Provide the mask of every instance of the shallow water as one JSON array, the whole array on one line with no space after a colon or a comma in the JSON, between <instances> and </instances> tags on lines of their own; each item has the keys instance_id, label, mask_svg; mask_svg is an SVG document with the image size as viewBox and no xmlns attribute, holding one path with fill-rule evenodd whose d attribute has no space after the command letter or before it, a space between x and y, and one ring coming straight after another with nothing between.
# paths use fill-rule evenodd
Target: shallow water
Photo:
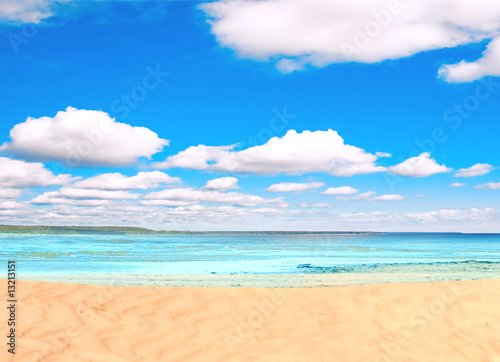
<instances>
[{"instance_id":1,"label":"shallow water","mask_svg":"<svg viewBox=\"0 0 500 362\"><path fill-rule=\"evenodd\" d=\"M391 265L430 265L439 264L441 268L463 268L467 261L467 268L490 268L488 264L475 262L484 261L500 264L500 234L405 234L390 233L381 235L311 235L297 234L275 235L130 235L123 236L109 235L16 235L0 234L0 260L16 260L18 274L58 274L62 275L117 274L147 274L156 275L175 274L246 273L251 274L369 272L392 271Z\"/></svg>"}]
</instances>

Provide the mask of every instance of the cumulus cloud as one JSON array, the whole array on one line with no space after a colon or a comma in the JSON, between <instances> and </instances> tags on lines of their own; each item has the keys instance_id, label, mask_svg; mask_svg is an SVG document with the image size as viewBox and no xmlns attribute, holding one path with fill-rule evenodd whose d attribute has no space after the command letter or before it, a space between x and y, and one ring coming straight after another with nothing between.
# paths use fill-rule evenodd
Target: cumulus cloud
<instances>
[{"instance_id":1,"label":"cumulus cloud","mask_svg":"<svg viewBox=\"0 0 500 362\"><path fill-rule=\"evenodd\" d=\"M402 200L407 198L401 195L391 194L386 194L388 195L383 195L374 197L368 200L371 201L385 201L398 200Z\"/></svg>"},{"instance_id":2,"label":"cumulus cloud","mask_svg":"<svg viewBox=\"0 0 500 362\"><path fill-rule=\"evenodd\" d=\"M406 199L406 197L399 195L394 194L390 194L373 197L372 196L376 193L373 191L366 191L368 192L361 193L357 195L349 197L343 196L336 196L335 198L336 200L347 201L365 200L370 201L382 201L399 200ZM352 189L356 192L349 192L351 193L355 193L358 191L354 189ZM345 195L349 194L347 189ZM341 189L343 188L338 188Z\"/></svg>"},{"instance_id":3,"label":"cumulus cloud","mask_svg":"<svg viewBox=\"0 0 500 362\"><path fill-rule=\"evenodd\" d=\"M457 183L453 183L448 186L453 187L463 187L467 185L465 183L461 183L455 182Z\"/></svg>"},{"instance_id":4,"label":"cumulus cloud","mask_svg":"<svg viewBox=\"0 0 500 362\"><path fill-rule=\"evenodd\" d=\"M1 188L0 191L0 199L10 199L17 198L21 195L22 191L23 190L18 189L6 188Z\"/></svg>"},{"instance_id":5,"label":"cumulus cloud","mask_svg":"<svg viewBox=\"0 0 500 362\"><path fill-rule=\"evenodd\" d=\"M282 214L287 214L291 215L292 214L297 214L301 212L299 211L291 210L287 210L275 208L271 208L268 207L264 208L251 209L251 213L259 214L274 215Z\"/></svg>"},{"instance_id":6,"label":"cumulus cloud","mask_svg":"<svg viewBox=\"0 0 500 362\"><path fill-rule=\"evenodd\" d=\"M103 165L112 166L123 166L132 164L142 157L149 158L154 154L162 150L164 146L169 144L167 140L159 138L157 134L144 127L134 127L124 123L117 122L106 113L101 111L79 110L69 106L65 111L58 112L54 117L28 118L25 122L18 124L11 129L10 134L11 141L0 146L0 150L14 157L32 161L57 161L71 167Z\"/></svg>"},{"instance_id":7,"label":"cumulus cloud","mask_svg":"<svg viewBox=\"0 0 500 362\"><path fill-rule=\"evenodd\" d=\"M420 155L415 157L410 158L397 165L389 167L388 169L390 173L395 175L420 178L421 177L425 177L436 174L441 173L451 172L453 170L443 165L439 165L435 160L430 157L430 153L425 152Z\"/></svg>"},{"instance_id":8,"label":"cumulus cloud","mask_svg":"<svg viewBox=\"0 0 500 362\"><path fill-rule=\"evenodd\" d=\"M336 176L350 176L358 174L365 174L384 171L384 167L376 166L377 156L369 153L360 148L345 144L343 138L334 130L297 133L295 130L289 130L282 138L274 137L264 144L239 151L234 151L235 145L229 146L213 147L201 145L191 147L173 156L168 157L166 161L153 165L158 168L180 167L203 170L257 174L300 174L318 172L327 172Z\"/></svg>"},{"instance_id":9,"label":"cumulus cloud","mask_svg":"<svg viewBox=\"0 0 500 362\"><path fill-rule=\"evenodd\" d=\"M311 205L311 207L316 208L329 208L333 207L333 205L324 203L318 203Z\"/></svg>"},{"instance_id":10,"label":"cumulus cloud","mask_svg":"<svg viewBox=\"0 0 500 362\"><path fill-rule=\"evenodd\" d=\"M457 177L461 177L463 178L468 177L472 177L484 175L490 172L493 168L493 166L488 164L484 164L478 163L468 168L464 168L460 169L456 172L454 176Z\"/></svg>"},{"instance_id":11,"label":"cumulus cloud","mask_svg":"<svg viewBox=\"0 0 500 362\"><path fill-rule=\"evenodd\" d=\"M265 199L259 196L246 194L235 192L229 192L225 193L217 191L198 190L194 190L190 188L178 188L176 189L171 189L150 193L143 198L146 200L161 200L178 201L194 203L201 202L208 202L230 204L240 206L256 206L270 204L275 204L281 207L287 206L282 197L271 199Z\"/></svg>"},{"instance_id":12,"label":"cumulus cloud","mask_svg":"<svg viewBox=\"0 0 500 362\"><path fill-rule=\"evenodd\" d=\"M214 179L207 181L206 185L202 189L208 190L223 191L231 189L237 189L240 187L237 185L238 179L234 177L222 177L220 178Z\"/></svg>"},{"instance_id":13,"label":"cumulus cloud","mask_svg":"<svg viewBox=\"0 0 500 362\"><path fill-rule=\"evenodd\" d=\"M370 223L395 222L399 223L404 218L399 215L382 212L354 212L356 213L341 214L337 216L339 220L345 223Z\"/></svg>"},{"instance_id":14,"label":"cumulus cloud","mask_svg":"<svg viewBox=\"0 0 500 362\"><path fill-rule=\"evenodd\" d=\"M319 194L323 195L345 195L354 194L358 192L356 189L349 186L344 186L340 187L331 187L324 191Z\"/></svg>"},{"instance_id":15,"label":"cumulus cloud","mask_svg":"<svg viewBox=\"0 0 500 362\"><path fill-rule=\"evenodd\" d=\"M468 209L443 209L434 211L415 213L398 214L383 212L361 212L346 214L341 214L336 217L344 223L371 223L378 226L382 223L395 225L425 224L429 223L440 226L446 225L454 222L458 225L465 225L463 223L470 221L476 225L483 222L491 222L491 220L499 216L499 212L492 208L472 208Z\"/></svg>"},{"instance_id":16,"label":"cumulus cloud","mask_svg":"<svg viewBox=\"0 0 500 362\"><path fill-rule=\"evenodd\" d=\"M500 3L493 0L411 0L401 1L371 0L269 0L255 1L221 0L200 5L210 19L212 31L221 45L237 51L240 56L260 60L276 60L278 69L285 72L305 69L309 65L320 67L333 63L352 62L372 63L411 56L421 52L437 49L450 48L489 39L493 39L483 58L476 62L444 66L440 73L449 81L470 81L486 75L500 75L500 66L498 60L498 37L500 26Z\"/></svg>"},{"instance_id":17,"label":"cumulus cloud","mask_svg":"<svg viewBox=\"0 0 500 362\"><path fill-rule=\"evenodd\" d=\"M106 205L110 203L110 200L104 199L75 199L57 196L57 194L49 195L51 194L43 194L34 198L31 202L32 204L47 205L66 205L81 206L96 207Z\"/></svg>"},{"instance_id":18,"label":"cumulus cloud","mask_svg":"<svg viewBox=\"0 0 500 362\"><path fill-rule=\"evenodd\" d=\"M442 209L438 211L434 211L422 213L408 213L407 217L411 219L417 220L421 222L444 221L451 221L474 220L484 220L498 214L496 210L492 208L471 208L469 209Z\"/></svg>"},{"instance_id":19,"label":"cumulus cloud","mask_svg":"<svg viewBox=\"0 0 500 362\"><path fill-rule=\"evenodd\" d=\"M200 145L196 146L192 146L181 152L173 156L168 157L166 161L157 163L152 166L161 169L176 168L185 168L199 170L204 170L210 168L209 162L216 162L225 155L237 145L221 146L211 146Z\"/></svg>"},{"instance_id":20,"label":"cumulus cloud","mask_svg":"<svg viewBox=\"0 0 500 362\"><path fill-rule=\"evenodd\" d=\"M59 185L67 183L71 180L71 175L65 174L59 175L55 175L50 171L45 168L43 164L39 163L32 163L19 160L14 160L4 157L0 157L0 187L21 188L33 186L44 186Z\"/></svg>"},{"instance_id":21,"label":"cumulus cloud","mask_svg":"<svg viewBox=\"0 0 500 362\"><path fill-rule=\"evenodd\" d=\"M55 191L46 192L34 198L31 202L37 204L44 204L75 203L72 201L67 201L67 199L80 199L82 200L95 199L99 201L89 202L93 205L98 204L103 200L133 199L137 199L140 195L124 191L116 191L92 189L79 189L71 187L64 187L59 190Z\"/></svg>"},{"instance_id":22,"label":"cumulus cloud","mask_svg":"<svg viewBox=\"0 0 500 362\"><path fill-rule=\"evenodd\" d=\"M306 202L300 202L299 205L300 207L307 208L332 208L333 206L333 205L325 203L320 203L310 204Z\"/></svg>"},{"instance_id":23,"label":"cumulus cloud","mask_svg":"<svg viewBox=\"0 0 500 362\"><path fill-rule=\"evenodd\" d=\"M139 172L137 175L130 177L125 176L119 173L107 173L96 176L77 182L71 186L75 188L97 189L116 190L147 189L155 188L163 184L168 184L179 183L182 181L177 177L172 177L160 171L153 171L149 172Z\"/></svg>"},{"instance_id":24,"label":"cumulus cloud","mask_svg":"<svg viewBox=\"0 0 500 362\"><path fill-rule=\"evenodd\" d=\"M142 200L139 202L141 205L150 206L164 206L171 207L188 206L197 204L200 201L192 201L176 200L172 200L166 199L168 200L159 199L161 200Z\"/></svg>"},{"instance_id":25,"label":"cumulus cloud","mask_svg":"<svg viewBox=\"0 0 500 362\"><path fill-rule=\"evenodd\" d=\"M325 184L321 182L301 183L287 183L283 182L278 184L274 184L265 190L267 192L277 193L282 192L295 192L304 191L321 187L325 185Z\"/></svg>"},{"instance_id":26,"label":"cumulus cloud","mask_svg":"<svg viewBox=\"0 0 500 362\"><path fill-rule=\"evenodd\" d=\"M372 195L376 193L373 191L368 191L352 197L351 196L350 200L362 200L367 199L372 196Z\"/></svg>"},{"instance_id":27,"label":"cumulus cloud","mask_svg":"<svg viewBox=\"0 0 500 362\"><path fill-rule=\"evenodd\" d=\"M447 81L453 83L469 82L488 76L500 76L500 38L498 37L490 42L482 57L478 61L470 62L462 61L457 64L449 65L445 65L439 69L439 75Z\"/></svg>"},{"instance_id":28,"label":"cumulus cloud","mask_svg":"<svg viewBox=\"0 0 500 362\"><path fill-rule=\"evenodd\" d=\"M25 208L26 204L15 201L1 201L0 199L0 209L3 210L9 210L20 209Z\"/></svg>"},{"instance_id":29,"label":"cumulus cloud","mask_svg":"<svg viewBox=\"0 0 500 362\"><path fill-rule=\"evenodd\" d=\"M473 188L480 189L491 190L496 189L500 189L500 183L485 183L487 184L478 185Z\"/></svg>"},{"instance_id":30,"label":"cumulus cloud","mask_svg":"<svg viewBox=\"0 0 500 362\"><path fill-rule=\"evenodd\" d=\"M355 196L350 197L340 196L334 197L334 199L339 200L346 201L365 200L369 199L371 196L375 194L375 192L373 191L366 191L368 192L361 193Z\"/></svg>"},{"instance_id":31,"label":"cumulus cloud","mask_svg":"<svg viewBox=\"0 0 500 362\"><path fill-rule=\"evenodd\" d=\"M0 1L0 21L4 21L18 23L32 23L34 24L39 23L44 19L53 15L53 1L47 0L19 0L15 1Z\"/></svg>"}]
</instances>

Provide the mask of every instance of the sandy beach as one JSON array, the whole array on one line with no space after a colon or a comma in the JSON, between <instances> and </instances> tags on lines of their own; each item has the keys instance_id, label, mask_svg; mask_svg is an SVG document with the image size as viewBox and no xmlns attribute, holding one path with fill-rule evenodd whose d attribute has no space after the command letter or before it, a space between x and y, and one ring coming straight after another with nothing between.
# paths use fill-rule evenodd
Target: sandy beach
<instances>
[{"instance_id":1,"label":"sandy beach","mask_svg":"<svg viewBox=\"0 0 500 362\"><path fill-rule=\"evenodd\" d=\"M3 343L2 360L15 361L300 361L500 361L500 308L500 279L487 280L423 283L398 283L314 288L143 287L125 286L103 286L19 280L17 284L16 356L7 353L8 346ZM7 336L7 312L3 312L5 321L2 325L2 335ZM6 288L2 288L2 300L7 301Z\"/></svg>"}]
</instances>

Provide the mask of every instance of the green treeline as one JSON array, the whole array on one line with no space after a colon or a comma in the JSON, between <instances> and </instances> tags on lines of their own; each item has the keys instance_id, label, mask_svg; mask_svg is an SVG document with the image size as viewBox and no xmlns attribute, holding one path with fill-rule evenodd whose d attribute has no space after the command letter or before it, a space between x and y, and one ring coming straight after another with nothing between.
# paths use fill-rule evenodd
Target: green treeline
<instances>
[{"instance_id":1,"label":"green treeline","mask_svg":"<svg viewBox=\"0 0 500 362\"><path fill-rule=\"evenodd\" d=\"M382 234L384 233L364 232L330 232L288 231L215 231L197 232L185 231L163 230L154 230L138 227L122 227L100 226L28 226L0 225L0 233L15 234L99 234L122 235L235 235L239 234L250 235L316 235L314 234L325 235L333 234L350 235Z\"/></svg>"}]
</instances>

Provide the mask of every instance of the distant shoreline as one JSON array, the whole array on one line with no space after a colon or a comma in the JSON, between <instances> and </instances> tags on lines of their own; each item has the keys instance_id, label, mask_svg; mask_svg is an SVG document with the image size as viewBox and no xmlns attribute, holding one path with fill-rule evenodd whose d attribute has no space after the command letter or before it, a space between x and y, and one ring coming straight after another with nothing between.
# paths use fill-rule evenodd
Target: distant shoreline
<instances>
[{"instance_id":1,"label":"distant shoreline","mask_svg":"<svg viewBox=\"0 0 500 362\"><path fill-rule=\"evenodd\" d=\"M386 232L364 231L262 231L206 231L160 230L155 230L139 227L94 226L46 226L40 225L34 226L12 225L0 225L0 234L48 234L53 235L62 234L66 235L71 234L79 235L92 234L127 235L373 235L396 234L476 234L474 233L452 232ZM484 235L493 234L497 233L484 233Z\"/></svg>"}]
</instances>

